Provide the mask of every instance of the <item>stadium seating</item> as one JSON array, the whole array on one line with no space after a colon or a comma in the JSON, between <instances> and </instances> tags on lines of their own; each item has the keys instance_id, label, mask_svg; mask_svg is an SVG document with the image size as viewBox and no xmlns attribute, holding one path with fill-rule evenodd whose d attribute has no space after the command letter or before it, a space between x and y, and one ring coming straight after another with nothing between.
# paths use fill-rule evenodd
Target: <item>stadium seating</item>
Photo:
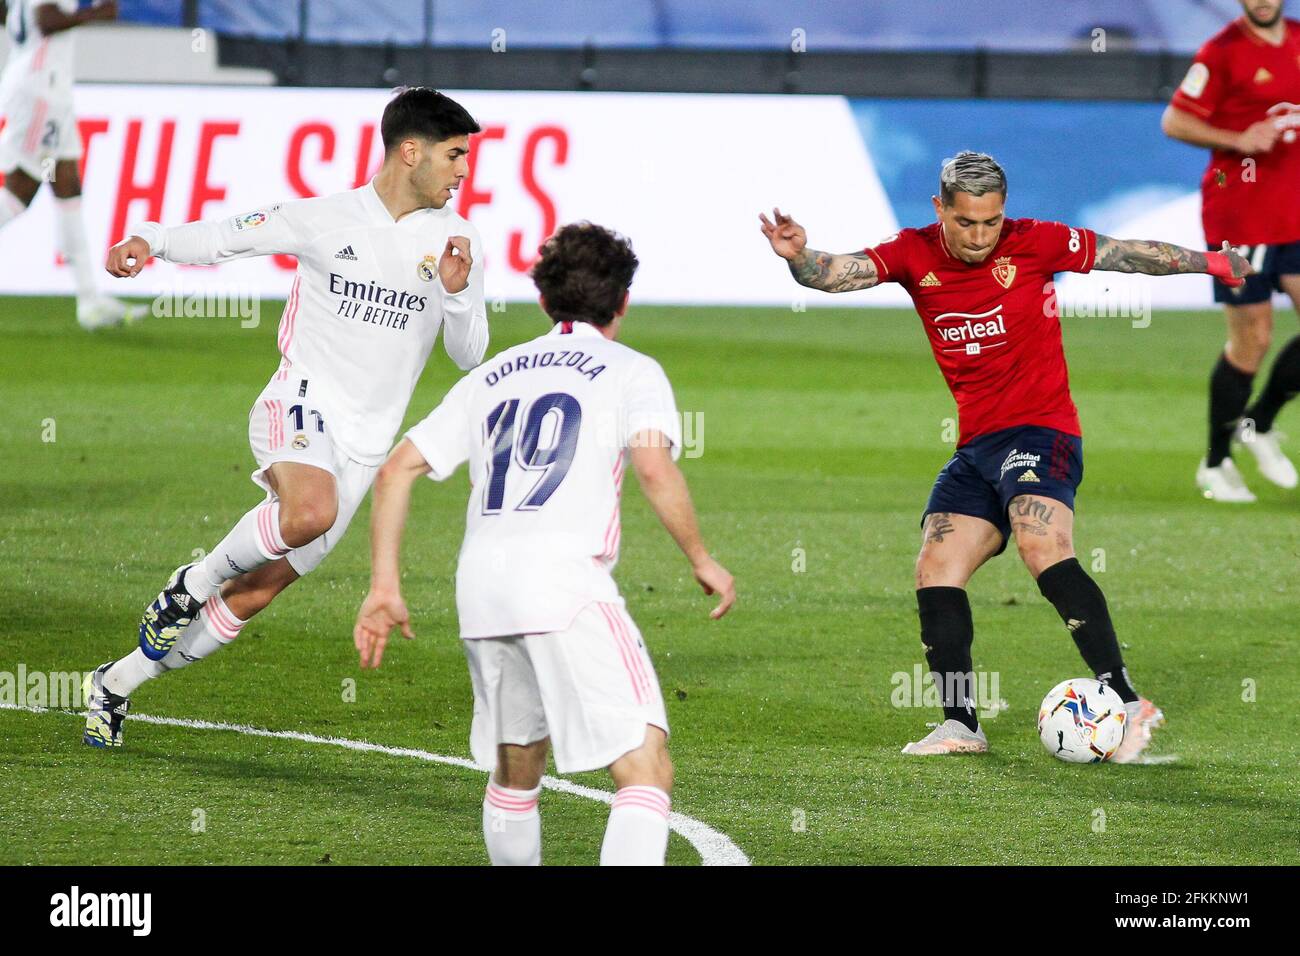
<instances>
[{"instance_id":1,"label":"stadium seating","mask_svg":"<svg viewBox=\"0 0 1300 956\"><path fill-rule=\"evenodd\" d=\"M637 0L550 0L545 4L521 0L307 0L306 40L325 43L421 45L426 40L441 47L486 46L491 38L485 23L503 27L508 44L525 47L575 47L596 36L603 47L777 49L789 46L793 28L804 29L809 49L864 50L896 49L1058 52L1089 42L1094 27L1106 28L1108 43L1149 51L1190 52L1241 9L1234 0L985 0L855 0L796 3L786 0ZM198 23L232 36L284 39L301 33L299 3L282 0L197 0ZM124 20L160 25L181 26L186 5L173 0L121 0Z\"/></svg>"}]
</instances>

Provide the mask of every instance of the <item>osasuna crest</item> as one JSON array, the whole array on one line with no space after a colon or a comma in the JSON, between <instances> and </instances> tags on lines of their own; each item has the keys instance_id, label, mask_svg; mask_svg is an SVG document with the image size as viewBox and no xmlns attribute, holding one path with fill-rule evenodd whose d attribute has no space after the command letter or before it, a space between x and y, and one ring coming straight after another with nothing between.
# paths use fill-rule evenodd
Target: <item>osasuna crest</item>
<instances>
[{"instance_id":1,"label":"osasuna crest","mask_svg":"<svg viewBox=\"0 0 1300 956\"><path fill-rule=\"evenodd\" d=\"M1016 274L1017 268L1011 261L1011 257L1000 257L995 260L995 264L991 271L993 276L1004 288L1009 289L1013 282Z\"/></svg>"},{"instance_id":2,"label":"osasuna crest","mask_svg":"<svg viewBox=\"0 0 1300 956\"><path fill-rule=\"evenodd\" d=\"M436 273L437 257L431 254L425 256L417 266L417 275L423 281L432 281Z\"/></svg>"}]
</instances>

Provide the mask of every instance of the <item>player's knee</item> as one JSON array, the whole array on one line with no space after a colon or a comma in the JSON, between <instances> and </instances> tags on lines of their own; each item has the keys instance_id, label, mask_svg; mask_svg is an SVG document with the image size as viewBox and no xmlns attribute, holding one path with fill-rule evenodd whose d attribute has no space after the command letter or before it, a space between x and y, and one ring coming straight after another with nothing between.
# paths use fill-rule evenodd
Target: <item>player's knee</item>
<instances>
[{"instance_id":1,"label":"player's knee","mask_svg":"<svg viewBox=\"0 0 1300 956\"><path fill-rule=\"evenodd\" d=\"M922 548L915 565L915 582L917 588L944 586L960 587L965 585L967 576L948 559L935 554L933 549L927 546Z\"/></svg>"},{"instance_id":2,"label":"player's knee","mask_svg":"<svg viewBox=\"0 0 1300 956\"><path fill-rule=\"evenodd\" d=\"M337 517L337 501L332 499L321 501L300 502L291 507L280 507L280 525L281 535L286 545L292 548L302 547L322 535L332 527Z\"/></svg>"},{"instance_id":3,"label":"player's knee","mask_svg":"<svg viewBox=\"0 0 1300 956\"><path fill-rule=\"evenodd\" d=\"M1057 536L1041 536L1024 534L1017 537L1017 549L1024 564L1034 578L1047 568L1073 555L1073 549L1067 540L1062 540Z\"/></svg>"},{"instance_id":4,"label":"player's knee","mask_svg":"<svg viewBox=\"0 0 1300 956\"><path fill-rule=\"evenodd\" d=\"M662 730L650 726L645 742L638 748L625 754L610 767L611 774L617 787L636 786L653 786L671 794L674 779L674 768L666 746L666 738Z\"/></svg>"}]
</instances>

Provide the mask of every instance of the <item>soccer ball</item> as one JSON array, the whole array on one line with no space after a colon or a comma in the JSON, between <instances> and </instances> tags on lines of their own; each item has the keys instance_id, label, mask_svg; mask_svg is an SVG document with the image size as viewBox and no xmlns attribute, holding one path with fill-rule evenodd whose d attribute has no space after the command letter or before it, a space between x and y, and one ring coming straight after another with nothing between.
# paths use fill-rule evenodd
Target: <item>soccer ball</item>
<instances>
[{"instance_id":1,"label":"soccer ball","mask_svg":"<svg viewBox=\"0 0 1300 956\"><path fill-rule=\"evenodd\" d=\"M1037 723L1040 740L1049 753L1066 762L1093 763L1108 761L1123 741L1128 714L1119 695L1095 679L1077 678L1061 682L1047 694L1040 707Z\"/></svg>"}]
</instances>

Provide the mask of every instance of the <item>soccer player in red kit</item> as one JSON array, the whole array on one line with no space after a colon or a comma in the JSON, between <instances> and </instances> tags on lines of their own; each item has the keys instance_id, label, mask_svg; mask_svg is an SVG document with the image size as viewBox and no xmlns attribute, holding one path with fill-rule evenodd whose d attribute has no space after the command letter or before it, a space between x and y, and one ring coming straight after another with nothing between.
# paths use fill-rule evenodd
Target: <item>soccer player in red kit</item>
<instances>
[{"instance_id":1,"label":"soccer player in red kit","mask_svg":"<svg viewBox=\"0 0 1300 956\"><path fill-rule=\"evenodd\" d=\"M1005 218L1006 176L992 156L966 151L944 163L934 204L938 221L920 229L907 229L860 253L835 255L808 248L805 229L775 209L772 222L760 215L764 234L800 284L829 292L848 292L894 281L906 288L925 327L934 355L959 407L960 435L956 451L937 477L922 519L923 540L915 571L922 643L943 702L944 721L928 736L903 748L906 754L984 753L989 746L976 718L971 654L973 623L965 585L977 569L1015 538L1021 558L1070 631L1087 665L1125 701L1128 723L1124 741L1112 760L1130 763L1142 752L1163 715L1131 687L1103 593L1073 555L1073 499L1083 474L1081 429L1069 388L1052 278L1056 272L1101 270L1156 275L1207 272L1237 283L1252 270L1236 252L1205 253L1155 241L1118 240L1059 223Z\"/></svg>"},{"instance_id":2,"label":"soccer player in red kit","mask_svg":"<svg viewBox=\"0 0 1300 956\"><path fill-rule=\"evenodd\" d=\"M1210 39L1201 49L1163 116L1162 128L1171 138L1213 150L1201 184L1203 225L1208 249L1229 238L1257 272L1240 288L1214 283L1215 301L1225 304L1229 339L1210 376L1208 452L1197 471L1197 482L1206 498L1230 502L1255 501L1229 454L1234 435L1254 454L1263 477L1286 489L1297 487L1297 470L1281 449L1272 424L1283 404L1300 392L1300 336L1292 337L1278 354L1264 389L1248 409L1254 378L1270 346L1273 318L1271 300L1274 291L1285 291L1300 311L1300 23L1282 16L1283 0L1240 0L1245 14Z\"/></svg>"}]
</instances>

